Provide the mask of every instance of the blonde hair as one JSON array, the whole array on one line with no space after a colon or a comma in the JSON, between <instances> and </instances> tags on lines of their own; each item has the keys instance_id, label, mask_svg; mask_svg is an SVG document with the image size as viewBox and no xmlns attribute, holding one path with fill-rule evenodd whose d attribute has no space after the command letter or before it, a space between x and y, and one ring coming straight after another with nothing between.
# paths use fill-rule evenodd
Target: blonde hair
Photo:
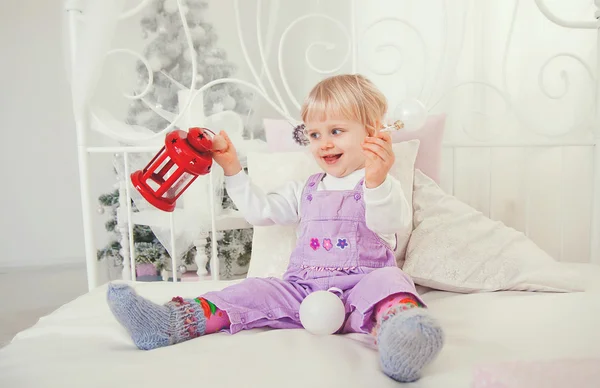
<instances>
[{"instance_id":1,"label":"blonde hair","mask_svg":"<svg viewBox=\"0 0 600 388\"><path fill-rule=\"evenodd\" d=\"M367 78L358 74L345 74L329 77L319 82L311 91L302 105L301 116L303 122L312 121L320 121L337 117L362 123L371 137L378 130L377 123L381 124L387 110L387 99L379 89Z\"/></svg>"}]
</instances>

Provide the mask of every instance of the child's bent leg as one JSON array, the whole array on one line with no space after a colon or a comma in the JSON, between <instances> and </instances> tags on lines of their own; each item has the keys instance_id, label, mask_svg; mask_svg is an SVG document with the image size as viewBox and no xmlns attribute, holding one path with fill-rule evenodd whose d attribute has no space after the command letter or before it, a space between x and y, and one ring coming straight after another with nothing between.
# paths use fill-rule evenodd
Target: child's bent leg
<instances>
[{"instance_id":1,"label":"child's bent leg","mask_svg":"<svg viewBox=\"0 0 600 388\"><path fill-rule=\"evenodd\" d=\"M374 332L378 343L382 368L387 375L401 382L409 382L417 380L423 367L430 363L437 355L443 346L444 338L443 332L440 326L412 294L399 293L392 296L377 306L376 330Z\"/></svg>"},{"instance_id":2,"label":"child's bent leg","mask_svg":"<svg viewBox=\"0 0 600 388\"><path fill-rule=\"evenodd\" d=\"M435 358L443 346L444 335L440 326L430 315L417 293L412 280L398 268L392 267L376 270L365 276L348 295L347 302L354 306L355 310L348 320L344 331L372 332L376 337L380 354L381 365L385 374L398 381L405 382L416 381L420 376L421 370Z\"/></svg>"}]
</instances>

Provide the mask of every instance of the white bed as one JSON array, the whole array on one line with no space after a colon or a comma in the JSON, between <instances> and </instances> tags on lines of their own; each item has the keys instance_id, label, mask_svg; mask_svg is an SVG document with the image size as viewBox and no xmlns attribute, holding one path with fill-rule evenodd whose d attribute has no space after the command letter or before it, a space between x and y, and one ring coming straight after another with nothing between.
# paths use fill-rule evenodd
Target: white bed
<instances>
[{"instance_id":1,"label":"white bed","mask_svg":"<svg viewBox=\"0 0 600 388\"><path fill-rule=\"evenodd\" d=\"M510 231L508 240L522 248L521 253L499 263L480 263L478 255L487 251L481 247L463 252L474 256L462 262L482 270L474 278L498 280L493 271L500 272L506 289L543 289L581 287L583 292L559 293L499 291L460 293L423 289L423 299L444 329L447 341L439 357L423 371L423 376L413 387L600 387L600 124L600 98L596 97L595 115L566 137L539 136L531 125L530 132L511 137L481 139L464 132L445 142L443 188L491 218L504 220L540 243L561 261L584 262L591 264L564 264L559 270L545 259L549 256L520 235ZM160 145L134 141L94 147L86 139L91 126L102 127L99 112L77 98L90 98L89 82L98 70L91 61L108 53L110 34L102 34L102 28L113 28L118 20L127 20L149 3L145 0L116 18L123 0L106 0L106 9L90 8L86 16L98 14L100 19L88 18L86 22L97 22L73 49L73 64L81 67L72 80L85 83L74 89L77 128L89 293L65 305L20 334L0 352L0 387L155 387L191 385L201 387L390 387L400 385L381 373L371 336L357 335L316 337L303 330L252 330L233 335L215 334L154 351L139 351L109 311L106 301L106 285L97 285L98 268L92 230L92 212L88 164L91 153L121 153L125 158L125 176L129 176L128 155L156 150ZM131 187L123 180L120 189L124 211L121 215L125 264L122 276L143 295L160 304L174 296L194 297L210 290L222 289L233 282L209 281L190 283L135 283L134 247L127 234L132 231ZM409 249L422 249L420 260L427 259L430 247L446 234L436 226L453 222L455 211L472 211L459 204L442 209L448 220L431 213L440 203L441 189L422 182L412 199L415 224L432 220ZM275 276L282 273L294 231L256 228L250 276ZM264 155L268 172L250 168L260 186L266 189L291 174L305 173L305 163L296 157L297 169ZM354 23L362 2L347 2L352 22L347 59L352 56L352 71L357 70L357 29L365 33L379 22L399 22L412 28L408 22L386 14L360 28ZM556 17L541 0L536 0L537 6L548 19L566 28L600 29L598 22L569 22ZM74 43L83 3L67 1ZM576 55L559 54L544 63L539 75L542 91L552 100L561 100L544 85L547 64L561 55L578 60ZM451 273L443 289L458 290L469 282L452 283L458 277L469 278L469 268L460 273ZM399 163L405 167L403 187L413 186L416 147L410 163ZM457 225L446 248L465 242L465 223ZM299 21L314 18L342 24L329 16L310 14L295 19L282 34L282 39ZM426 266L411 266L412 274L421 273L420 284L433 284ZM274 102L275 98L268 101L282 116L290 118L285 107ZM213 248L213 278L218 278L216 252ZM596 91L600 84L586 64L583 73L594 78ZM477 226L500 229L479 217ZM239 1L234 0L236 20L240 29ZM450 271L440 264L436 277L447 275ZM473 51L483 50L486 42L481 37ZM170 236L170 253L175 251L175 231ZM161 216L174 231L175 218ZM240 82L265 95L257 85ZM571 81L561 73L566 90ZM275 241L281 246L275 250L268 241ZM78 48L94 55L78 55ZM268 75L270 86L277 92L276 85ZM483 125L484 120L476 119L474 125ZM176 268L177 258L173 255L172 268ZM509 90L498 91L503 98ZM536 266L549 265L539 272ZM392 47L380 42L381 49ZM391 8L400 2L388 2ZM313 47L306 50L306 59Z\"/></svg>"},{"instance_id":2,"label":"white bed","mask_svg":"<svg viewBox=\"0 0 600 388\"><path fill-rule=\"evenodd\" d=\"M368 336L338 336L316 337L302 330L253 330L232 335L218 334L199 338L179 345L146 352L134 347L128 335L113 318L105 301L106 286L102 286L62 307L16 337L11 344L0 350L0 387L154 387L177 386L220 387L391 387L399 385L380 372L377 354L371 347ZM412 385L419 387L565 387L597 387L600 381L600 268L582 264L580 270L589 287L587 292L562 294L511 292L460 294L437 291L424 292L424 299L446 331L446 344L437 360L425 370L423 378ZM200 283L134 284L141 295L161 302L175 295L193 296L209 290L222 288L231 282L204 282ZM477 383L475 376L481 376L479 367L486 367L507 385L484 385L481 377ZM531 371L525 374L530 380L524 379L522 370ZM511 362L513 366L502 366L502 362Z\"/></svg>"}]
</instances>

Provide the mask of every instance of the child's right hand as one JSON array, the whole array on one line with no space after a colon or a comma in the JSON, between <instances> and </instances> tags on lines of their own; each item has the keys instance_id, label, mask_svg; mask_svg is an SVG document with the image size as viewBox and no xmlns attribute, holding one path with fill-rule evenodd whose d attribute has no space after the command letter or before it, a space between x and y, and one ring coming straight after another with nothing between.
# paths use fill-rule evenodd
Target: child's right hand
<instances>
[{"instance_id":1,"label":"child's right hand","mask_svg":"<svg viewBox=\"0 0 600 388\"><path fill-rule=\"evenodd\" d=\"M225 131L221 131L213 137L213 143L212 156L215 162L223 168L225 176L230 176L235 175L243 169L237 155L236 149Z\"/></svg>"}]
</instances>

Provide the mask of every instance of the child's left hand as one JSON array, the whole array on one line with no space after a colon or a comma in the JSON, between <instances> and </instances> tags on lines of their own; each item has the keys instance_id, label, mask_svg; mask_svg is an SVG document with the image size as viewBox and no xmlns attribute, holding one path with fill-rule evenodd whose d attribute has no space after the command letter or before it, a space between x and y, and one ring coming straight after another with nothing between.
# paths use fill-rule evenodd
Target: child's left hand
<instances>
[{"instance_id":1,"label":"child's left hand","mask_svg":"<svg viewBox=\"0 0 600 388\"><path fill-rule=\"evenodd\" d=\"M392 141L389 133L383 132L377 132L374 137L366 137L362 147L366 158L365 167L365 186L368 188L376 188L384 182L388 173L393 165L395 160L395 156L392 147Z\"/></svg>"}]
</instances>

